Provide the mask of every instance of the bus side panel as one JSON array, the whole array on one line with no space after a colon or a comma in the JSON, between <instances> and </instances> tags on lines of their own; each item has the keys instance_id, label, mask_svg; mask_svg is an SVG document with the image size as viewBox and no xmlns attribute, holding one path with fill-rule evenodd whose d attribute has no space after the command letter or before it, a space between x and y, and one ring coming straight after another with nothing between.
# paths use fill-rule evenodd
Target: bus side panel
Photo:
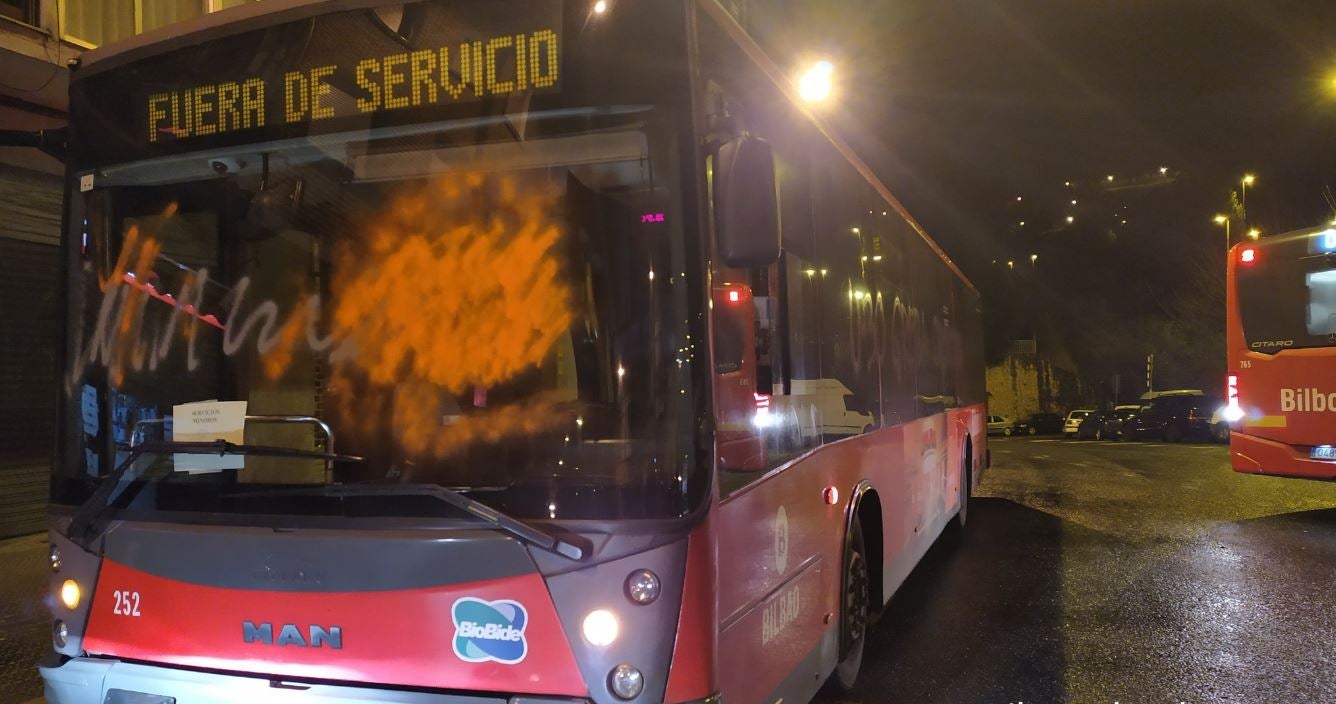
<instances>
[{"instance_id":1,"label":"bus side panel","mask_svg":"<svg viewBox=\"0 0 1336 704\"><path fill-rule=\"evenodd\" d=\"M837 658L837 614L845 520L845 501L861 475L862 458L872 453L869 434L826 446L750 485L717 504L715 529L718 537L719 662L721 691L726 702L773 702L776 695L803 701L798 692L778 692L791 679L818 686ZM824 489L836 486L841 500L826 504Z\"/></svg>"},{"instance_id":2,"label":"bus side panel","mask_svg":"<svg viewBox=\"0 0 1336 704\"><path fill-rule=\"evenodd\" d=\"M705 699L719 691L716 669L717 636L717 593L715 586L716 543L711 520L707 520L693 531L689 539L680 614L664 701L674 704Z\"/></svg>"}]
</instances>

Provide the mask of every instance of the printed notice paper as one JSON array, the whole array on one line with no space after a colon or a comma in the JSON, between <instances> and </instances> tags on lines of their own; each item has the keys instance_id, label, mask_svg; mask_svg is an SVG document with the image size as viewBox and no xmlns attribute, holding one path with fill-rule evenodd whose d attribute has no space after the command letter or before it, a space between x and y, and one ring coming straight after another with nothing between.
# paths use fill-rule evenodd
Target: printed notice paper
<instances>
[{"instance_id":1,"label":"printed notice paper","mask_svg":"<svg viewBox=\"0 0 1336 704\"><path fill-rule=\"evenodd\" d=\"M244 430L247 401L204 401L173 406L173 442L213 442L221 439L238 444L244 443ZM187 454L176 453L174 457L174 470L189 472L209 472L243 468L245 459L243 455Z\"/></svg>"}]
</instances>

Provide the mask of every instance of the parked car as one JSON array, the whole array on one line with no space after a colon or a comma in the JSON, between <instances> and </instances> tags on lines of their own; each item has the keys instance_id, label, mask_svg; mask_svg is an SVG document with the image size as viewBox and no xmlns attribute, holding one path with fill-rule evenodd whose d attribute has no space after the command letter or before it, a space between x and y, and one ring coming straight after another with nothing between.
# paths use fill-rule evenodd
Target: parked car
<instances>
[{"instance_id":1,"label":"parked car","mask_svg":"<svg viewBox=\"0 0 1336 704\"><path fill-rule=\"evenodd\" d=\"M1200 394L1176 394L1160 396L1151 400L1130 422L1125 424L1123 435L1125 439L1155 439L1173 442L1191 439L1207 440L1212 438L1211 418L1223 403L1217 397Z\"/></svg>"},{"instance_id":2,"label":"parked car","mask_svg":"<svg viewBox=\"0 0 1336 704\"><path fill-rule=\"evenodd\" d=\"M1076 436L1082 420L1096 411L1092 409L1079 409L1070 411L1065 420L1063 427L1063 436L1072 437Z\"/></svg>"},{"instance_id":3,"label":"parked car","mask_svg":"<svg viewBox=\"0 0 1336 704\"><path fill-rule=\"evenodd\" d=\"M1103 429L1108 420L1113 417L1113 411L1107 410L1100 410L1091 412L1081 419L1075 434L1076 439L1104 439Z\"/></svg>"},{"instance_id":4,"label":"parked car","mask_svg":"<svg viewBox=\"0 0 1336 704\"><path fill-rule=\"evenodd\" d=\"M1015 434L1033 435L1044 434L1056 434L1062 432L1064 421L1062 416L1052 413L1036 413L1027 416L1015 422L1012 427Z\"/></svg>"},{"instance_id":5,"label":"parked car","mask_svg":"<svg viewBox=\"0 0 1336 704\"><path fill-rule=\"evenodd\" d=\"M1013 434L1013 420L999 415L989 415L987 418L987 431L988 435L1000 435L1009 436Z\"/></svg>"},{"instance_id":6,"label":"parked car","mask_svg":"<svg viewBox=\"0 0 1336 704\"><path fill-rule=\"evenodd\" d=\"M1211 439L1216 442L1221 443L1228 443L1230 439L1231 428L1229 423L1224 414L1227 408L1227 404L1221 404L1214 412L1210 420Z\"/></svg>"},{"instance_id":7,"label":"parked car","mask_svg":"<svg viewBox=\"0 0 1336 704\"><path fill-rule=\"evenodd\" d=\"M1105 417L1097 439L1114 440L1122 439L1124 426L1137 416L1140 412L1142 407L1138 405L1121 405L1116 407Z\"/></svg>"}]
</instances>

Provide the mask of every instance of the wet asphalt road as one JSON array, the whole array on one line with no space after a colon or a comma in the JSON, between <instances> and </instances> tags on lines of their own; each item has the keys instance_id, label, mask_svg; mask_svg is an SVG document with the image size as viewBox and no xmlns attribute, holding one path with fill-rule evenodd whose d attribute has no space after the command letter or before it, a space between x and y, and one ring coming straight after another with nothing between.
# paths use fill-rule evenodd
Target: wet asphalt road
<instances>
[{"instance_id":1,"label":"wet asphalt road","mask_svg":"<svg viewBox=\"0 0 1336 704\"><path fill-rule=\"evenodd\" d=\"M1226 447L1028 439L991 439L993 463L971 505L964 543L939 542L905 583L871 634L856 692L825 698L821 702L1157 703L1196 702L1336 702L1336 484L1239 475L1229 471Z\"/></svg>"}]
</instances>

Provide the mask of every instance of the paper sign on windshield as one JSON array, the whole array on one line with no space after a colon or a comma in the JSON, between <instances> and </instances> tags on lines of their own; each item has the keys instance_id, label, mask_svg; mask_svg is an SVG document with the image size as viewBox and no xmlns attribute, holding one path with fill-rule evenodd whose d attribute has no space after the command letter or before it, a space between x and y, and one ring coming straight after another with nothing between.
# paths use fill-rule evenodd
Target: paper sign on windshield
<instances>
[{"instance_id":1,"label":"paper sign on windshield","mask_svg":"<svg viewBox=\"0 0 1336 704\"><path fill-rule=\"evenodd\" d=\"M221 439L238 444L244 443L244 428L247 405L245 401L206 401L173 406L173 442L213 442ZM244 455L192 454L179 454L174 454L174 466L177 471L196 472L212 472L227 469L240 469L244 467Z\"/></svg>"}]
</instances>

